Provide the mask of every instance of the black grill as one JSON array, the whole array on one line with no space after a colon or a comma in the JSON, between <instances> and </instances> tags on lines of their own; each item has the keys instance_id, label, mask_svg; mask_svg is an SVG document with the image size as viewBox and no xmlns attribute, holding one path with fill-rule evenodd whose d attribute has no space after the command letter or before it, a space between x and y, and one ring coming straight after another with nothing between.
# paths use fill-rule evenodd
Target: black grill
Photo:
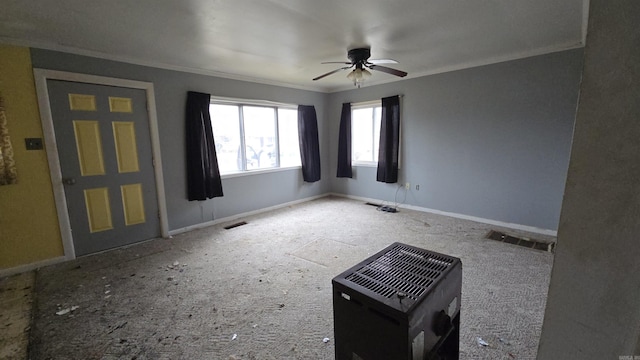
<instances>
[{"instance_id":1,"label":"black grill","mask_svg":"<svg viewBox=\"0 0 640 360\"><path fill-rule=\"evenodd\" d=\"M399 243L395 243L337 276L332 281L334 292L334 322L336 345L336 359L372 359L458 359L461 282L461 262L457 258Z\"/></svg>"},{"instance_id":2,"label":"black grill","mask_svg":"<svg viewBox=\"0 0 640 360\"><path fill-rule=\"evenodd\" d=\"M385 253L346 277L347 280L385 297L390 298L400 292L406 294L409 299L415 302L422 294L426 293L437 278L454 262L453 258L443 256L401 244L397 244Z\"/></svg>"}]
</instances>

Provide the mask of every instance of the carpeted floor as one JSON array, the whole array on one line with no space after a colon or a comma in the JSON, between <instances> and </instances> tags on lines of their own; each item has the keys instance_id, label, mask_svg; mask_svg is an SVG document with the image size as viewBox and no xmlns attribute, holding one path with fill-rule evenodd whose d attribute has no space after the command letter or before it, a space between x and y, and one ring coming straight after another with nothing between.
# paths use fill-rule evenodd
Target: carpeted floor
<instances>
[{"instance_id":1,"label":"carpeted floor","mask_svg":"<svg viewBox=\"0 0 640 360\"><path fill-rule=\"evenodd\" d=\"M28 272L0 279L0 359L5 360L22 360L27 358L27 351L29 338L30 324L33 301L33 286L35 279L35 272Z\"/></svg>"},{"instance_id":2,"label":"carpeted floor","mask_svg":"<svg viewBox=\"0 0 640 360\"><path fill-rule=\"evenodd\" d=\"M463 265L462 316L460 347L462 359L534 359L537 350L553 257L551 253L529 249L483 238L490 229L505 230L487 225L403 209L394 214L379 211L358 201L329 197L243 219L248 224L229 230L222 229L225 224L99 254L37 271L34 316L29 349L31 359L334 359L331 278L395 241L462 258ZM478 346L478 336L490 345Z\"/></svg>"}]
</instances>

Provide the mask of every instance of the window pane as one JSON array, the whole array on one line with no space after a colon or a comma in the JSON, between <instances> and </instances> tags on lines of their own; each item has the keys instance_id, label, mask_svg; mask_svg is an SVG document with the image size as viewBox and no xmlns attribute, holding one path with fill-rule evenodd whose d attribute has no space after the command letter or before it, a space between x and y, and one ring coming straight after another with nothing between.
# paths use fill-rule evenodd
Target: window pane
<instances>
[{"instance_id":1,"label":"window pane","mask_svg":"<svg viewBox=\"0 0 640 360\"><path fill-rule=\"evenodd\" d=\"M278 109L278 121L279 141L280 163L280 167L301 166L299 140L298 133L297 110L291 109Z\"/></svg>"},{"instance_id":2,"label":"window pane","mask_svg":"<svg viewBox=\"0 0 640 360\"><path fill-rule=\"evenodd\" d=\"M265 107L243 106L243 110L245 141L246 169L249 170L257 169L272 168L277 166L276 126L275 112L275 108Z\"/></svg>"},{"instance_id":3,"label":"window pane","mask_svg":"<svg viewBox=\"0 0 640 360\"><path fill-rule=\"evenodd\" d=\"M212 126L219 168L221 174L236 172L242 170L242 156L240 150L240 143L239 107L232 105L228 105L210 104L210 111L212 122Z\"/></svg>"},{"instance_id":4,"label":"window pane","mask_svg":"<svg viewBox=\"0 0 640 360\"><path fill-rule=\"evenodd\" d=\"M374 136L372 122L373 108L362 108L360 109L353 109L352 114L352 161L365 161L369 162L374 161L372 140Z\"/></svg>"}]
</instances>

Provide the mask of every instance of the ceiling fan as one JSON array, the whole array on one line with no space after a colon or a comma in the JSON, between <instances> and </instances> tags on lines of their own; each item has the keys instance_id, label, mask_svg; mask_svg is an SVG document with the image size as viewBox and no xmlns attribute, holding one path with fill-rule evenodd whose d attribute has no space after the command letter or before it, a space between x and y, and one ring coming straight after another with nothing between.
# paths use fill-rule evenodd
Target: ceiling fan
<instances>
[{"instance_id":1,"label":"ceiling fan","mask_svg":"<svg viewBox=\"0 0 640 360\"><path fill-rule=\"evenodd\" d=\"M319 76L313 79L313 81L318 80L346 69L355 68L347 76L356 86L360 87L361 83L367 78L371 76L371 73L366 69L381 71L396 76L403 77L407 75L407 72L402 71L379 65L380 64L397 64L397 61L390 59L373 59L369 60L370 54L370 48L357 48L348 50L348 56L349 62L322 62L322 64L345 64L350 66L342 67Z\"/></svg>"}]
</instances>

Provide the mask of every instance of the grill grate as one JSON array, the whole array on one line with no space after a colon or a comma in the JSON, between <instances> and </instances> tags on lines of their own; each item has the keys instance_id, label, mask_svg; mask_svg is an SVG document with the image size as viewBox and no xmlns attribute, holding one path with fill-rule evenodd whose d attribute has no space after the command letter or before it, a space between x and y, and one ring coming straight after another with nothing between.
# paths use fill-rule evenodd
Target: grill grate
<instances>
[{"instance_id":1,"label":"grill grate","mask_svg":"<svg viewBox=\"0 0 640 360\"><path fill-rule=\"evenodd\" d=\"M373 292L387 298L403 293L406 297L416 301L423 295L428 292L429 288L453 263L454 259L417 248L397 244L380 256L349 275L345 279L353 283L360 285Z\"/></svg>"}]
</instances>

